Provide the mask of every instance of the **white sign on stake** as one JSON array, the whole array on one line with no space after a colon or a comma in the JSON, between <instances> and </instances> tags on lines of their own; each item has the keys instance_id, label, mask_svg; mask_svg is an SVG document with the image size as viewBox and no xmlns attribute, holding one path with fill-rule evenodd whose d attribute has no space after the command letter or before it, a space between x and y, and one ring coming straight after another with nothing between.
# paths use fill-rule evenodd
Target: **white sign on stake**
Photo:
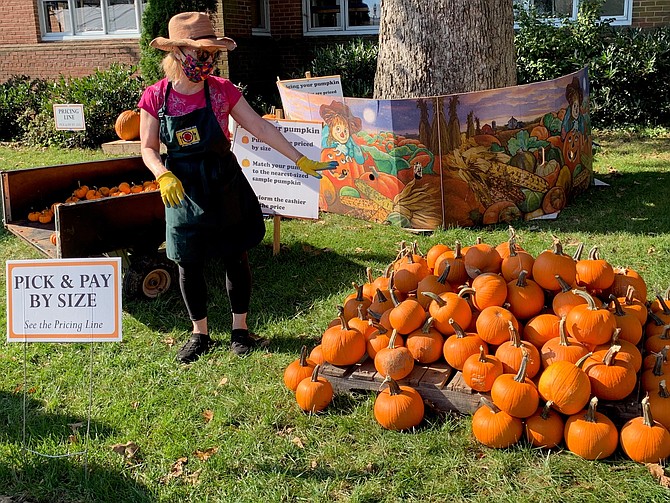
<instances>
[{"instance_id":1,"label":"white sign on stake","mask_svg":"<svg viewBox=\"0 0 670 503\"><path fill-rule=\"evenodd\" d=\"M287 88L307 93L328 96L343 97L341 79L339 75L334 76L314 77L300 79L284 80L280 82Z\"/></svg>"},{"instance_id":2,"label":"white sign on stake","mask_svg":"<svg viewBox=\"0 0 670 503\"><path fill-rule=\"evenodd\" d=\"M81 104L53 104L55 127L58 130L71 130L69 131L85 130L85 125L83 105Z\"/></svg>"},{"instance_id":3,"label":"white sign on stake","mask_svg":"<svg viewBox=\"0 0 670 503\"><path fill-rule=\"evenodd\" d=\"M257 196L265 214L312 219L318 219L319 196L320 180L305 174L290 160L238 125L233 140L233 150L245 175ZM320 159L321 152L320 148L322 124L318 122L309 122L281 120L269 120L301 153L312 159Z\"/></svg>"},{"instance_id":4,"label":"white sign on stake","mask_svg":"<svg viewBox=\"0 0 670 503\"><path fill-rule=\"evenodd\" d=\"M120 342L122 337L121 258L107 258L28 260L6 261L7 291L7 326L8 342Z\"/></svg>"}]
</instances>

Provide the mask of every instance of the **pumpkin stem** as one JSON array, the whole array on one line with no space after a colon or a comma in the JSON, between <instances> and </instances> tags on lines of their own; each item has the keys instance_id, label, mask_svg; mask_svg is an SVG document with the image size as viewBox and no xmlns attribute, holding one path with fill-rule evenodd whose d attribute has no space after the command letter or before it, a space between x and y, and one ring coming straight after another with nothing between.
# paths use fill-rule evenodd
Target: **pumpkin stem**
<instances>
[{"instance_id":1,"label":"pumpkin stem","mask_svg":"<svg viewBox=\"0 0 670 503\"><path fill-rule=\"evenodd\" d=\"M528 286L526 279L528 274L528 271L524 270L522 270L519 274L516 284L517 288L518 287L524 288Z\"/></svg>"},{"instance_id":2,"label":"pumpkin stem","mask_svg":"<svg viewBox=\"0 0 670 503\"><path fill-rule=\"evenodd\" d=\"M483 345L480 345L479 348L479 356L478 361L482 363L486 363L487 361L486 356Z\"/></svg>"},{"instance_id":3,"label":"pumpkin stem","mask_svg":"<svg viewBox=\"0 0 670 503\"><path fill-rule=\"evenodd\" d=\"M389 349L395 349L395 344L397 336L397 332L398 333L396 329L393 329L392 333L389 339L388 348Z\"/></svg>"},{"instance_id":4,"label":"pumpkin stem","mask_svg":"<svg viewBox=\"0 0 670 503\"><path fill-rule=\"evenodd\" d=\"M448 275L449 275L450 270L451 266L448 262L446 264L443 271L439 276L437 279L437 282L442 284L446 284Z\"/></svg>"},{"instance_id":5,"label":"pumpkin stem","mask_svg":"<svg viewBox=\"0 0 670 503\"><path fill-rule=\"evenodd\" d=\"M423 334L429 334L430 330L432 327L434 321L433 317L429 316L423 326L421 330Z\"/></svg>"},{"instance_id":6,"label":"pumpkin stem","mask_svg":"<svg viewBox=\"0 0 670 503\"><path fill-rule=\"evenodd\" d=\"M550 400L545 403L545 404L540 415L540 417L544 420L548 420L550 414L551 408L554 402Z\"/></svg>"},{"instance_id":7,"label":"pumpkin stem","mask_svg":"<svg viewBox=\"0 0 670 503\"><path fill-rule=\"evenodd\" d=\"M608 298L613 303L615 308L613 313L617 316L624 316L628 314L623 310L623 309L618 299L614 294L610 294Z\"/></svg>"},{"instance_id":8,"label":"pumpkin stem","mask_svg":"<svg viewBox=\"0 0 670 503\"><path fill-rule=\"evenodd\" d=\"M572 287L559 275L558 274L554 276L558 282L561 288L561 293L566 293L570 291Z\"/></svg>"},{"instance_id":9,"label":"pumpkin stem","mask_svg":"<svg viewBox=\"0 0 670 503\"><path fill-rule=\"evenodd\" d=\"M584 419L588 422L596 423L597 421L595 413L596 413L596 409L598 404L598 398L594 396L590 401L589 404L587 412L584 417Z\"/></svg>"},{"instance_id":10,"label":"pumpkin stem","mask_svg":"<svg viewBox=\"0 0 670 503\"><path fill-rule=\"evenodd\" d=\"M388 300L383 293L378 287L376 290L377 298L377 302L381 304L387 302Z\"/></svg>"},{"instance_id":11,"label":"pumpkin stem","mask_svg":"<svg viewBox=\"0 0 670 503\"><path fill-rule=\"evenodd\" d=\"M594 311L598 309L599 309L593 297L587 292L583 290L576 289L572 289L572 293L579 296L583 298L587 301L588 305L588 309Z\"/></svg>"},{"instance_id":12,"label":"pumpkin stem","mask_svg":"<svg viewBox=\"0 0 670 503\"><path fill-rule=\"evenodd\" d=\"M376 321L371 321L371 325L376 329L378 333L382 335L387 333L388 329L384 326Z\"/></svg>"},{"instance_id":13,"label":"pumpkin stem","mask_svg":"<svg viewBox=\"0 0 670 503\"><path fill-rule=\"evenodd\" d=\"M559 255L565 255L563 251L563 247L558 237L554 236L552 236L553 243L552 244L552 250L554 254Z\"/></svg>"},{"instance_id":14,"label":"pumpkin stem","mask_svg":"<svg viewBox=\"0 0 670 503\"><path fill-rule=\"evenodd\" d=\"M483 396L480 399L480 403L485 406L486 406L492 411L497 414L498 413L502 411L492 402L492 401L487 398Z\"/></svg>"},{"instance_id":15,"label":"pumpkin stem","mask_svg":"<svg viewBox=\"0 0 670 503\"><path fill-rule=\"evenodd\" d=\"M445 300L443 298L436 294L432 292L422 292L422 294L430 298L434 301L437 302L438 306L442 307L447 304Z\"/></svg>"},{"instance_id":16,"label":"pumpkin stem","mask_svg":"<svg viewBox=\"0 0 670 503\"><path fill-rule=\"evenodd\" d=\"M381 391L384 385L388 383L389 389L389 394L393 396L396 395L400 394L402 392L397 382L388 375L387 375L383 381L382 382L379 389Z\"/></svg>"},{"instance_id":17,"label":"pumpkin stem","mask_svg":"<svg viewBox=\"0 0 670 503\"><path fill-rule=\"evenodd\" d=\"M509 245L509 256L512 257L517 257L516 241L514 237L512 235L508 241Z\"/></svg>"},{"instance_id":18,"label":"pumpkin stem","mask_svg":"<svg viewBox=\"0 0 670 503\"><path fill-rule=\"evenodd\" d=\"M621 350L621 346L619 345L612 345L608 350L602 360L605 365L610 366L614 363L614 359L617 353Z\"/></svg>"},{"instance_id":19,"label":"pumpkin stem","mask_svg":"<svg viewBox=\"0 0 670 503\"><path fill-rule=\"evenodd\" d=\"M670 315L670 309L663 298L658 294L655 295L655 296L657 300L658 300L661 307L664 315Z\"/></svg>"},{"instance_id":20,"label":"pumpkin stem","mask_svg":"<svg viewBox=\"0 0 670 503\"><path fill-rule=\"evenodd\" d=\"M363 285L359 285L355 282L353 282L352 285L355 289L357 293L355 299L357 302L361 302L365 300L365 298L363 294Z\"/></svg>"},{"instance_id":21,"label":"pumpkin stem","mask_svg":"<svg viewBox=\"0 0 670 503\"><path fill-rule=\"evenodd\" d=\"M522 342L518 330L514 326L513 321L508 321L508 328L510 335L510 340L513 347L519 348L523 348Z\"/></svg>"},{"instance_id":22,"label":"pumpkin stem","mask_svg":"<svg viewBox=\"0 0 670 503\"><path fill-rule=\"evenodd\" d=\"M627 288L625 297L626 305L633 305L634 303L635 292L635 288L631 285L628 285Z\"/></svg>"},{"instance_id":23,"label":"pumpkin stem","mask_svg":"<svg viewBox=\"0 0 670 503\"><path fill-rule=\"evenodd\" d=\"M304 367L308 366L307 362L307 358L308 354L306 345L303 345L301 349L300 355L299 362L300 367Z\"/></svg>"},{"instance_id":24,"label":"pumpkin stem","mask_svg":"<svg viewBox=\"0 0 670 503\"><path fill-rule=\"evenodd\" d=\"M581 369L581 367L586 360L591 356L593 355L593 352L589 352L580 358L574 365Z\"/></svg>"},{"instance_id":25,"label":"pumpkin stem","mask_svg":"<svg viewBox=\"0 0 670 503\"><path fill-rule=\"evenodd\" d=\"M526 348L522 347L521 350L523 355L522 358L519 369L515 377L514 376L514 381L521 383L525 381L527 369L528 360L530 355Z\"/></svg>"},{"instance_id":26,"label":"pumpkin stem","mask_svg":"<svg viewBox=\"0 0 670 503\"><path fill-rule=\"evenodd\" d=\"M620 327L618 327L614 329L612 336L611 342L611 346L618 345L619 343L620 335L621 331L622 331Z\"/></svg>"},{"instance_id":27,"label":"pumpkin stem","mask_svg":"<svg viewBox=\"0 0 670 503\"><path fill-rule=\"evenodd\" d=\"M344 330L349 330L349 327L347 319L346 319L344 314L344 310L341 306L337 306L338 310L338 316L340 320L341 324L341 329Z\"/></svg>"},{"instance_id":28,"label":"pumpkin stem","mask_svg":"<svg viewBox=\"0 0 670 503\"><path fill-rule=\"evenodd\" d=\"M580 242L573 256L573 260L577 261L581 260L581 254L583 250L584 246L584 242Z\"/></svg>"},{"instance_id":29,"label":"pumpkin stem","mask_svg":"<svg viewBox=\"0 0 670 503\"><path fill-rule=\"evenodd\" d=\"M654 420L651 411L651 407L649 401L649 396L648 392L641 402L642 409L643 425L650 427L654 426Z\"/></svg>"},{"instance_id":30,"label":"pumpkin stem","mask_svg":"<svg viewBox=\"0 0 670 503\"><path fill-rule=\"evenodd\" d=\"M374 321L375 319L377 323L381 318L382 316L383 315L373 310L368 307L367 312L373 319Z\"/></svg>"},{"instance_id":31,"label":"pumpkin stem","mask_svg":"<svg viewBox=\"0 0 670 503\"><path fill-rule=\"evenodd\" d=\"M652 370L653 375L658 376L656 377L664 375L663 368L663 360L664 358L662 353L656 353L655 359L654 366Z\"/></svg>"},{"instance_id":32,"label":"pumpkin stem","mask_svg":"<svg viewBox=\"0 0 670 503\"><path fill-rule=\"evenodd\" d=\"M394 292L394 272L392 271L389 277L389 293L392 301L395 307L396 306L397 307L400 303Z\"/></svg>"},{"instance_id":33,"label":"pumpkin stem","mask_svg":"<svg viewBox=\"0 0 670 503\"><path fill-rule=\"evenodd\" d=\"M564 346L570 346L570 343L565 329L566 317L565 315L560 318L559 323L559 345Z\"/></svg>"},{"instance_id":34,"label":"pumpkin stem","mask_svg":"<svg viewBox=\"0 0 670 503\"><path fill-rule=\"evenodd\" d=\"M647 314L649 319L654 322L655 325L659 327L665 325L664 321L653 312L652 313L651 309L647 309Z\"/></svg>"},{"instance_id":35,"label":"pumpkin stem","mask_svg":"<svg viewBox=\"0 0 670 503\"><path fill-rule=\"evenodd\" d=\"M598 247L597 246L593 246L593 248L589 251L589 255L588 256L589 260L600 260L598 249Z\"/></svg>"},{"instance_id":36,"label":"pumpkin stem","mask_svg":"<svg viewBox=\"0 0 670 503\"><path fill-rule=\"evenodd\" d=\"M665 378L659 382L659 391L658 393L661 398L670 398L670 392L667 387Z\"/></svg>"},{"instance_id":37,"label":"pumpkin stem","mask_svg":"<svg viewBox=\"0 0 670 503\"><path fill-rule=\"evenodd\" d=\"M448 321L448 322L452 327L454 330L457 337L458 338L463 338L467 336L467 335L461 326L452 318L451 317Z\"/></svg>"},{"instance_id":38,"label":"pumpkin stem","mask_svg":"<svg viewBox=\"0 0 670 503\"><path fill-rule=\"evenodd\" d=\"M461 242L458 240L455 241L454 254L454 259L462 259L463 257L462 252L461 254L462 247Z\"/></svg>"},{"instance_id":39,"label":"pumpkin stem","mask_svg":"<svg viewBox=\"0 0 670 503\"><path fill-rule=\"evenodd\" d=\"M311 381L313 382L317 382L318 380L318 375L322 365L318 364L314 367L311 377Z\"/></svg>"},{"instance_id":40,"label":"pumpkin stem","mask_svg":"<svg viewBox=\"0 0 670 503\"><path fill-rule=\"evenodd\" d=\"M476 244L479 245L477 244L482 244L483 242L482 238L480 237L482 236L477 236L476 239Z\"/></svg>"},{"instance_id":41,"label":"pumpkin stem","mask_svg":"<svg viewBox=\"0 0 670 503\"><path fill-rule=\"evenodd\" d=\"M372 273L372 269L371 267L367 267L366 270L367 282L371 284L374 283L374 279Z\"/></svg>"},{"instance_id":42,"label":"pumpkin stem","mask_svg":"<svg viewBox=\"0 0 670 503\"><path fill-rule=\"evenodd\" d=\"M358 314L358 318L364 321L368 320L367 319L367 314L363 312L363 305L361 302L357 307Z\"/></svg>"}]
</instances>

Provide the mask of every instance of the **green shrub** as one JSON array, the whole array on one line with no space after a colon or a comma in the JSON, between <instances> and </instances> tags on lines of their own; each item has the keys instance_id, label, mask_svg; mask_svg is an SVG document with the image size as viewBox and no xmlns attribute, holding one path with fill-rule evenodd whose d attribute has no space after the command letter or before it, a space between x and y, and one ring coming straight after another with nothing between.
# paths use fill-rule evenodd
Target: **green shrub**
<instances>
[{"instance_id":1,"label":"green shrub","mask_svg":"<svg viewBox=\"0 0 670 503\"><path fill-rule=\"evenodd\" d=\"M142 29L139 44L140 42L141 55L139 65L143 79L148 83L153 83L163 78L163 72L160 64L166 52L149 47L149 42L159 36L168 37L168 23L171 17L178 13L187 11L210 12L216 11L217 4L216 0L151 0L147 4L142 17Z\"/></svg>"},{"instance_id":2,"label":"green shrub","mask_svg":"<svg viewBox=\"0 0 670 503\"><path fill-rule=\"evenodd\" d=\"M313 76L341 75L344 96L351 97L371 98L373 94L378 51L378 45L376 41L368 39L358 38L345 43L326 45L315 49L315 56L311 63L311 71Z\"/></svg>"},{"instance_id":3,"label":"green shrub","mask_svg":"<svg viewBox=\"0 0 670 503\"><path fill-rule=\"evenodd\" d=\"M82 147L98 148L102 143L118 139L113 128L120 111L135 109L145 85L141 79L135 75L137 68L116 64L103 71L98 70L90 76L67 79L61 76L57 81L46 83L34 108L26 109L19 119L20 126L25 132L23 140L32 145L39 146ZM53 104L75 103L83 105L86 130L74 132L56 130L53 114Z\"/></svg>"},{"instance_id":4,"label":"green shrub","mask_svg":"<svg viewBox=\"0 0 670 503\"><path fill-rule=\"evenodd\" d=\"M13 76L8 80L0 85L0 140L4 141L11 140L21 137L25 132L18 119L25 110L36 109L39 98L44 92L47 86L47 82L42 79L32 79L24 75L19 76Z\"/></svg>"},{"instance_id":5,"label":"green shrub","mask_svg":"<svg viewBox=\"0 0 670 503\"><path fill-rule=\"evenodd\" d=\"M563 19L559 25L554 24L533 10L517 9L516 15L519 26L515 39L517 55L517 76L519 84L551 79L568 74L588 65L591 88L590 98L592 123L600 128L617 127L634 124L641 126L670 126L670 92L664 82L670 68L670 27L648 30L612 27L609 20L601 20L599 15L604 0L586 0L581 2L577 20Z\"/></svg>"}]
</instances>

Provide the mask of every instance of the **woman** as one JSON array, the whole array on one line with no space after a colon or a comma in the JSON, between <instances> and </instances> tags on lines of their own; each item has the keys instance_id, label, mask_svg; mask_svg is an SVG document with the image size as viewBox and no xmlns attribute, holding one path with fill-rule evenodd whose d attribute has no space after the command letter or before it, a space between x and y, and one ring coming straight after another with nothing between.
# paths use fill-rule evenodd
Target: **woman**
<instances>
[{"instance_id":1,"label":"woman","mask_svg":"<svg viewBox=\"0 0 670 503\"><path fill-rule=\"evenodd\" d=\"M331 164L313 161L300 154L271 124L256 114L237 89L227 79L211 76L217 51L235 49L236 43L227 37L216 37L207 13L187 12L173 16L168 23L169 38L157 37L149 45L167 52L162 64L166 77L146 89L139 103L141 118L140 134L142 158L159 183L161 196L166 207L166 250L168 257L178 264L181 293L194 328L191 337L176 355L182 364L194 361L211 347L207 319L207 288L204 271L204 260L220 256L226 268L226 287L232 310L231 351L242 356L263 341L250 335L246 320L251 294L251 274L246 251L262 241L265 229L260 205L231 150L228 128L229 116L251 133L293 161L305 173L320 178L319 170L332 169ZM165 163L159 153L161 141L168 149Z\"/></svg>"}]
</instances>

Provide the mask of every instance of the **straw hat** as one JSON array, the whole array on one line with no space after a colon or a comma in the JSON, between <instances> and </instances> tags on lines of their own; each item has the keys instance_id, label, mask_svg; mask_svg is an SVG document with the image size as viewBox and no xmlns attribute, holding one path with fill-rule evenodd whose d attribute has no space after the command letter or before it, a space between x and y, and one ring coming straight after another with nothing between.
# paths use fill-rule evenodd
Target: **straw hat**
<instances>
[{"instance_id":1,"label":"straw hat","mask_svg":"<svg viewBox=\"0 0 670 503\"><path fill-rule=\"evenodd\" d=\"M168 25L168 33L169 38L161 37L157 37L150 42L149 46L165 51L169 51L176 47L187 47L195 49L204 49L208 50L217 49L223 49L232 50L236 47L236 43L231 39L227 37L217 37L215 33L211 22L208 15L202 12L186 12L175 15L171 18Z\"/></svg>"}]
</instances>

